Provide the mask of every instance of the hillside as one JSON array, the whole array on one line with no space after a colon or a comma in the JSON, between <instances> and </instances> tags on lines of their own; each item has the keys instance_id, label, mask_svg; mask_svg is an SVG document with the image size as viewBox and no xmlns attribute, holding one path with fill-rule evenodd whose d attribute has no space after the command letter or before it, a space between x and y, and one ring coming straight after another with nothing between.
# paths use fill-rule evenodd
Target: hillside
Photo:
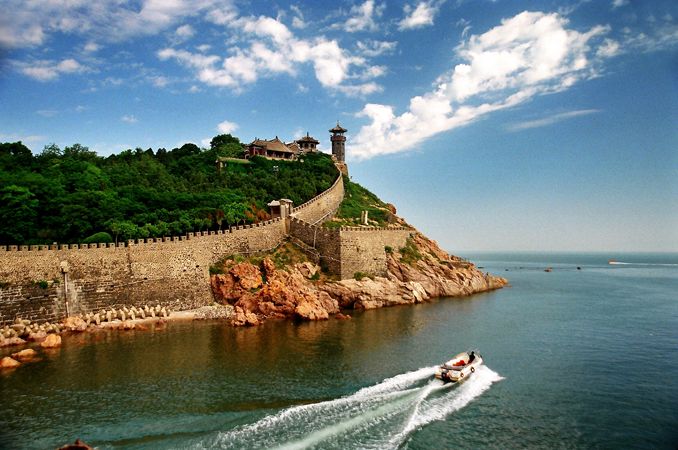
<instances>
[{"instance_id":1,"label":"hillside","mask_svg":"<svg viewBox=\"0 0 678 450\"><path fill-rule=\"evenodd\" d=\"M232 225L254 223L269 218L266 204L274 199L289 198L298 206L330 187L338 173L330 157L324 154L307 154L299 161L271 161L256 156L247 164L228 161L222 170L218 170L215 163L218 157L238 157L243 154L239 139L228 134L213 138L209 150L189 143L174 149L135 149L104 157L78 144L62 149L55 145L46 146L37 156L21 142L0 144L0 224L0 244L26 244L98 242L178 235L193 231L218 230Z\"/></svg>"},{"instance_id":2,"label":"hillside","mask_svg":"<svg viewBox=\"0 0 678 450\"><path fill-rule=\"evenodd\" d=\"M354 226L359 225L362 211L367 211L368 215L368 225L381 227L396 223L407 226L403 219L397 216L395 207L391 204L385 203L369 190L345 176L344 178L345 196L335 217L331 220L324 223L324 227L333 228L344 226Z\"/></svg>"}]
</instances>

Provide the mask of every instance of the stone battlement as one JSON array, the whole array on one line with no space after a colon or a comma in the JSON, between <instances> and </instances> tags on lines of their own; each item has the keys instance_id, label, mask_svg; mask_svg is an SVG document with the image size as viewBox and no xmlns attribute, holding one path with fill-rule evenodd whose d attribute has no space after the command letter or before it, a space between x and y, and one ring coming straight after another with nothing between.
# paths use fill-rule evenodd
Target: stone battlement
<instances>
[{"instance_id":1,"label":"stone battlement","mask_svg":"<svg viewBox=\"0 0 678 450\"><path fill-rule=\"evenodd\" d=\"M182 236L133 240L111 244L12 245L0 247L0 325L11 323L17 317L40 321L61 319L68 315L98 311L105 309L158 304L174 310L191 309L210 304L213 300L210 284L210 267L228 255L257 253L273 250L287 239L297 243L329 271L343 278L350 278L357 272L386 275L386 247L400 248L414 231L403 227L345 227L330 229L317 225L336 212L344 196L343 179L340 175L331 187L311 200L295 208L287 219L278 218L257 224L232 227L227 230L192 233Z\"/></svg>"},{"instance_id":2,"label":"stone battlement","mask_svg":"<svg viewBox=\"0 0 678 450\"><path fill-rule=\"evenodd\" d=\"M159 238L149 238L145 239L129 240L125 242L111 243L69 244L33 245L11 245L0 246L0 252L6 251L11 252L24 251L31 252L57 250L61 251L66 250L84 250L102 248L123 248L148 244L175 243L207 237L214 237L232 234L236 234L240 231L255 228L264 228L273 225L278 225L283 220L280 218L270 220L258 223L239 226L223 230L204 232L192 232L185 235Z\"/></svg>"},{"instance_id":3,"label":"stone battlement","mask_svg":"<svg viewBox=\"0 0 678 450\"><path fill-rule=\"evenodd\" d=\"M357 271L378 276L385 276L387 272L386 253L386 247L399 248L405 246L406 240L416 231L412 229L400 226L396 227L341 227L337 229L329 229L306 222L298 218L292 218L290 222L289 233L293 241L303 243L302 248L319 263L325 266L329 272L337 275L342 279L352 278Z\"/></svg>"}]
</instances>

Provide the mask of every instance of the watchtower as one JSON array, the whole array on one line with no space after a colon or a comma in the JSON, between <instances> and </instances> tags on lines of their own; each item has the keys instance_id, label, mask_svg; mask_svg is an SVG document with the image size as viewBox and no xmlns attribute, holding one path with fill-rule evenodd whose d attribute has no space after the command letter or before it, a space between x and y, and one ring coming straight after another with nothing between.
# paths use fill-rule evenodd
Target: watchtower
<instances>
[{"instance_id":1,"label":"watchtower","mask_svg":"<svg viewBox=\"0 0 678 450\"><path fill-rule=\"evenodd\" d=\"M337 122L337 125L333 128L328 131L332 134L331 138L332 148L332 154L338 162L345 162L345 144L346 138L343 134L348 131L348 130L340 126L339 122Z\"/></svg>"}]
</instances>

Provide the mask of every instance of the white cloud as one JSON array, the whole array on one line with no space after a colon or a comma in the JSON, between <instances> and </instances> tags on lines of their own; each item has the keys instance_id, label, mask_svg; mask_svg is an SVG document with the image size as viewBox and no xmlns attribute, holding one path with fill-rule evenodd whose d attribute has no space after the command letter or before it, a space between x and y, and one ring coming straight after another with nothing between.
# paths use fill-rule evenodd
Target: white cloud
<instances>
[{"instance_id":1,"label":"white cloud","mask_svg":"<svg viewBox=\"0 0 678 450\"><path fill-rule=\"evenodd\" d=\"M92 42L116 42L137 36L155 34L172 26L183 19L201 14L208 14L214 22L228 19L228 12L233 9L230 0L142 0L138 2L122 2L118 0L74 0L62 1L54 0L38 1L16 0L4 0L3 13L0 17L0 48L17 48L38 46L44 44L51 35L57 33L83 35Z\"/></svg>"},{"instance_id":2,"label":"white cloud","mask_svg":"<svg viewBox=\"0 0 678 450\"><path fill-rule=\"evenodd\" d=\"M627 28L623 29L624 35L617 53L627 52L632 50L636 50L642 52L653 52L675 47L678 43L678 24L671 21L666 21L663 23L657 24L650 29L649 34L642 32L635 32Z\"/></svg>"},{"instance_id":3,"label":"white cloud","mask_svg":"<svg viewBox=\"0 0 678 450\"><path fill-rule=\"evenodd\" d=\"M163 76L155 75L157 76L149 76L148 79L155 87L162 88L167 86L170 82L170 81L167 77Z\"/></svg>"},{"instance_id":4,"label":"white cloud","mask_svg":"<svg viewBox=\"0 0 678 450\"><path fill-rule=\"evenodd\" d=\"M92 53L97 51L100 49L100 45L94 42L89 42L87 43L86 43L83 49L85 53Z\"/></svg>"},{"instance_id":5,"label":"white cloud","mask_svg":"<svg viewBox=\"0 0 678 450\"><path fill-rule=\"evenodd\" d=\"M77 73L86 71L86 68L75 60L69 58L58 62L50 60L38 60L27 62L15 62L14 64L20 72L30 77L39 81L49 81L57 79L62 74Z\"/></svg>"},{"instance_id":6,"label":"white cloud","mask_svg":"<svg viewBox=\"0 0 678 450\"><path fill-rule=\"evenodd\" d=\"M44 109L46 110L37 110L36 113L37 114L41 116L49 118L52 117L56 116L59 112L58 110Z\"/></svg>"},{"instance_id":7,"label":"white cloud","mask_svg":"<svg viewBox=\"0 0 678 450\"><path fill-rule=\"evenodd\" d=\"M292 21L292 27L300 29L306 27L306 22L305 24L304 16L302 11L299 7L295 5L291 5L290 8L293 11L294 15Z\"/></svg>"},{"instance_id":8,"label":"white cloud","mask_svg":"<svg viewBox=\"0 0 678 450\"><path fill-rule=\"evenodd\" d=\"M511 124L506 127L507 130L513 132L534 128L547 126L572 118L599 113L602 111L595 109L585 109L583 110L578 110L565 112L552 115L538 119Z\"/></svg>"},{"instance_id":9,"label":"white cloud","mask_svg":"<svg viewBox=\"0 0 678 450\"><path fill-rule=\"evenodd\" d=\"M349 96L363 97L370 94L383 91L383 87L375 82L370 82L366 83L352 85L347 85L337 86L337 90Z\"/></svg>"},{"instance_id":10,"label":"white cloud","mask_svg":"<svg viewBox=\"0 0 678 450\"><path fill-rule=\"evenodd\" d=\"M464 61L439 77L433 91L411 98L407 111L397 116L392 106L379 104L366 104L359 115L371 121L360 129L349 148L350 156L361 159L369 158L379 154L402 152L413 148L426 139L436 134L465 125L493 111L514 106L527 101L537 95L565 90L578 81L597 76L599 62L593 49L594 42L607 32L609 28L597 26L585 32L567 29L568 20L555 13L523 12L480 35L474 35L456 47L456 57Z\"/></svg>"},{"instance_id":11,"label":"white cloud","mask_svg":"<svg viewBox=\"0 0 678 450\"><path fill-rule=\"evenodd\" d=\"M0 133L0 141L7 142L16 142L20 141L24 143L27 143L43 141L47 140L46 136L38 135L24 135L13 133L6 134Z\"/></svg>"},{"instance_id":12,"label":"white cloud","mask_svg":"<svg viewBox=\"0 0 678 450\"><path fill-rule=\"evenodd\" d=\"M415 8L410 5L404 5L404 12L406 15L399 23L399 30L406 30L420 28L433 25L435 16L438 12L440 2L436 0L430 0L428 1L420 1Z\"/></svg>"},{"instance_id":13,"label":"white cloud","mask_svg":"<svg viewBox=\"0 0 678 450\"><path fill-rule=\"evenodd\" d=\"M129 124L133 124L138 122L138 119L133 115L124 115L119 119L122 121Z\"/></svg>"},{"instance_id":14,"label":"white cloud","mask_svg":"<svg viewBox=\"0 0 678 450\"><path fill-rule=\"evenodd\" d=\"M356 46L361 54L367 57L374 57L379 56L383 54L389 54L395 51L395 49L397 46L397 42L393 41L362 40L357 42Z\"/></svg>"},{"instance_id":15,"label":"white cloud","mask_svg":"<svg viewBox=\"0 0 678 450\"><path fill-rule=\"evenodd\" d=\"M628 0L613 0L612 3L612 8L615 9L624 6L628 4Z\"/></svg>"},{"instance_id":16,"label":"white cloud","mask_svg":"<svg viewBox=\"0 0 678 450\"><path fill-rule=\"evenodd\" d=\"M237 123L231 122L227 120L224 120L224 121L218 124L217 129L221 134L231 134L236 131L239 127Z\"/></svg>"},{"instance_id":17,"label":"white cloud","mask_svg":"<svg viewBox=\"0 0 678 450\"><path fill-rule=\"evenodd\" d=\"M190 25L186 24L177 28L175 32L176 36L182 39L188 39L195 35L195 31Z\"/></svg>"},{"instance_id":18,"label":"white cloud","mask_svg":"<svg viewBox=\"0 0 678 450\"><path fill-rule=\"evenodd\" d=\"M369 31L375 31L378 27L375 21L375 17L377 18L381 17L385 8L385 4L377 5L374 0L366 0L363 4L353 6L350 10L351 17L347 20L343 26L344 30L348 32Z\"/></svg>"},{"instance_id":19,"label":"white cloud","mask_svg":"<svg viewBox=\"0 0 678 450\"><path fill-rule=\"evenodd\" d=\"M341 48L336 40L329 40L323 37L312 39L301 39L296 37L289 28L277 19L263 16L257 17L231 17L226 26L233 28L242 42L241 46L234 46L229 49L229 56L223 57L168 48L160 50L157 54L161 60L173 59L195 72L197 79L208 85L224 87L240 90L244 86L255 82L261 77L269 77L284 73L294 77L302 64L309 64L313 66L313 73L320 84L325 87L348 93L362 92L363 93L374 92L380 88L371 83L346 86L346 81L356 79L367 80L369 74L378 72L378 69L372 69L363 57L350 55L345 49Z\"/></svg>"},{"instance_id":20,"label":"white cloud","mask_svg":"<svg viewBox=\"0 0 678 450\"><path fill-rule=\"evenodd\" d=\"M610 39L605 39L602 45L598 49L596 54L600 57L606 58L614 56L618 54L620 50L620 46L618 42L614 40Z\"/></svg>"}]
</instances>

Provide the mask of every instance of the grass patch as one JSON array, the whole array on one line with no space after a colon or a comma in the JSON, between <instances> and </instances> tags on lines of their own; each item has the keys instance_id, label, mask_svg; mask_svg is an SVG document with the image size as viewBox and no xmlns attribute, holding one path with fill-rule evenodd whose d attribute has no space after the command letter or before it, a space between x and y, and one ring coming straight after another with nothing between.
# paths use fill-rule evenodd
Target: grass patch
<instances>
[{"instance_id":1,"label":"grass patch","mask_svg":"<svg viewBox=\"0 0 678 450\"><path fill-rule=\"evenodd\" d=\"M401 256L400 261L406 264L413 266L415 263L423 258L423 255L419 251L414 242L412 238L408 238L404 247L400 248L399 253L400 251Z\"/></svg>"},{"instance_id":2,"label":"grass patch","mask_svg":"<svg viewBox=\"0 0 678 450\"><path fill-rule=\"evenodd\" d=\"M371 275L367 273L358 271L354 273L353 278L358 281L360 281L364 279L365 278L373 279L375 278Z\"/></svg>"},{"instance_id":3,"label":"grass patch","mask_svg":"<svg viewBox=\"0 0 678 450\"><path fill-rule=\"evenodd\" d=\"M377 226L385 226L394 221L394 216L388 209L385 203L374 194L367 189L358 184L351 181L345 176L344 181L345 195L334 220L326 222L324 225L329 228L337 228L343 226L355 226L360 224L361 211L368 211L368 220L375 221Z\"/></svg>"}]
</instances>

